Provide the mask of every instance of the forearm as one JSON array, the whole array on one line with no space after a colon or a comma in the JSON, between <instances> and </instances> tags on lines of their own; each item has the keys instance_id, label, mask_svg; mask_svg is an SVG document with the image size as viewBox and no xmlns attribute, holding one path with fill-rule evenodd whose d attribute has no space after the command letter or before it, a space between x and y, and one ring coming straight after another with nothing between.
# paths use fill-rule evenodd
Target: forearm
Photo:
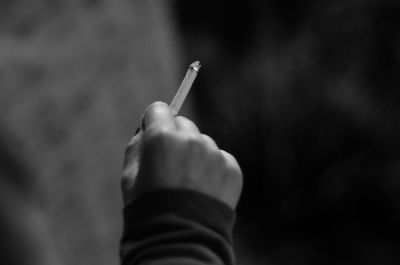
<instances>
[{"instance_id":1,"label":"forearm","mask_svg":"<svg viewBox=\"0 0 400 265\"><path fill-rule=\"evenodd\" d=\"M150 265L184 265L217 264L230 265L234 264L234 257L232 247L232 238L231 234L235 216L234 212L227 205L201 193L185 190L164 190L144 194L124 209L124 230L121 242L121 260L123 265L143 264Z\"/></svg>"}]
</instances>

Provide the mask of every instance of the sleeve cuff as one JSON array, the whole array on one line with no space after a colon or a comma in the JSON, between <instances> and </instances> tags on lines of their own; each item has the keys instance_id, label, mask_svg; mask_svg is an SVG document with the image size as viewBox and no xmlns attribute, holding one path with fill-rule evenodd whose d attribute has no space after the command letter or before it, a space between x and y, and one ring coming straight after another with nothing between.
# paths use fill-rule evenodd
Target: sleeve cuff
<instances>
[{"instance_id":1,"label":"sleeve cuff","mask_svg":"<svg viewBox=\"0 0 400 265\"><path fill-rule=\"evenodd\" d=\"M124 214L125 230L129 230L129 223L136 223L146 219L153 219L154 217L172 213L178 215L183 218L193 220L213 230L232 243L232 231L236 216L234 210L224 203L210 196L200 192L190 190L170 189L164 190L159 190L146 193L138 197L124 208Z\"/></svg>"},{"instance_id":2,"label":"sleeve cuff","mask_svg":"<svg viewBox=\"0 0 400 265\"><path fill-rule=\"evenodd\" d=\"M234 258L232 244L232 231L235 218L235 212L229 206L218 200L199 192L188 190L169 189L150 192L140 196L125 207L124 212L124 228L120 252L122 264L215 264L234 264Z\"/></svg>"}]
</instances>

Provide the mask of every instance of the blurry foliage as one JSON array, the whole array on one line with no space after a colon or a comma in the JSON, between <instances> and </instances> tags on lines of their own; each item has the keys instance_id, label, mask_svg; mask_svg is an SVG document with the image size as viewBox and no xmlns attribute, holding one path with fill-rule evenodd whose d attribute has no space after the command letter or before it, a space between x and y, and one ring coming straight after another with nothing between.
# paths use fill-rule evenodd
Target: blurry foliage
<instances>
[{"instance_id":1,"label":"blurry foliage","mask_svg":"<svg viewBox=\"0 0 400 265\"><path fill-rule=\"evenodd\" d=\"M239 238L248 238L248 248L260 252L279 264L399 264L400 232L397 225L400 220L399 172L400 154L400 83L399 66L400 44L399 19L400 4L396 1L244 1L210 1L195 3L185 1L175 1L176 12L185 41L188 58L196 57L205 65L199 78L198 89L194 90L196 111L204 131L216 138L221 147L234 153L242 165L245 179L244 193L239 208Z\"/></svg>"}]
</instances>

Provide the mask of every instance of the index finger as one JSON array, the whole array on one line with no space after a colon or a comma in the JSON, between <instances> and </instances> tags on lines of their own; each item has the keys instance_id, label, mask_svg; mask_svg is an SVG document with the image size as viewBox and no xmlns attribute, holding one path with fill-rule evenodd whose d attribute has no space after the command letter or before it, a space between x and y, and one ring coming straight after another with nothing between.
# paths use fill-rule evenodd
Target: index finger
<instances>
[{"instance_id":1,"label":"index finger","mask_svg":"<svg viewBox=\"0 0 400 265\"><path fill-rule=\"evenodd\" d=\"M160 102L155 102L148 107L145 112L143 119L143 128L144 132L148 131L157 130L162 130L166 129L175 130L176 128L175 119L172 113L170 107L166 103Z\"/></svg>"}]
</instances>

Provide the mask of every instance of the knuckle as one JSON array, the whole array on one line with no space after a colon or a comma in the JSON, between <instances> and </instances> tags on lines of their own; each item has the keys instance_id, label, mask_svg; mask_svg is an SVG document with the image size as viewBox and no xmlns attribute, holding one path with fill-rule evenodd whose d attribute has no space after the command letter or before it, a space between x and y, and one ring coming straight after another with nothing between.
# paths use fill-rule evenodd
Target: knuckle
<instances>
[{"instance_id":1,"label":"knuckle","mask_svg":"<svg viewBox=\"0 0 400 265\"><path fill-rule=\"evenodd\" d=\"M191 140L190 141L191 148L202 156L210 163L215 163L219 164L223 162L221 156L220 158L220 153L218 148L206 141L204 139L202 135L198 135Z\"/></svg>"},{"instance_id":2,"label":"knuckle","mask_svg":"<svg viewBox=\"0 0 400 265\"><path fill-rule=\"evenodd\" d=\"M188 119L183 116L177 116L176 115L175 120L179 122L183 122L188 121L186 120Z\"/></svg>"},{"instance_id":3,"label":"knuckle","mask_svg":"<svg viewBox=\"0 0 400 265\"><path fill-rule=\"evenodd\" d=\"M187 117L179 115L180 116L176 116L175 119L183 122L189 123L193 125L195 125L195 124L192 120Z\"/></svg>"},{"instance_id":4,"label":"knuckle","mask_svg":"<svg viewBox=\"0 0 400 265\"><path fill-rule=\"evenodd\" d=\"M208 135L204 134L201 135L204 141L208 146L211 149L217 151L219 151L219 149L216 143L213 138Z\"/></svg>"},{"instance_id":5,"label":"knuckle","mask_svg":"<svg viewBox=\"0 0 400 265\"><path fill-rule=\"evenodd\" d=\"M208 141L214 141L209 135L205 134L201 134L204 139Z\"/></svg>"},{"instance_id":6,"label":"knuckle","mask_svg":"<svg viewBox=\"0 0 400 265\"><path fill-rule=\"evenodd\" d=\"M181 146L187 156L187 158L196 159L201 159L198 161L203 161L208 154L209 156L209 152L205 143L200 135L184 135L181 139Z\"/></svg>"},{"instance_id":7,"label":"knuckle","mask_svg":"<svg viewBox=\"0 0 400 265\"><path fill-rule=\"evenodd\" d=\"M228 173L229 176L241 181L243 177L241 176L243 175L240 167L235 157L229 153L226 152L221 150L222 155L224 158L224 164L225 168Z\"/></svg>"},{"instance_id":8,"label":"knuckle","mask_svg":"<svg viewBox=\"0 0 400 265\"><path fill-rule=\"evenodd\" d=\"M203 149L204 149L204 144L202 142L200 137L192 135L188 135L185 140L186 146L190 149L195 151L199 151Z\"/></svg>"},{"instance_id":9,"label":"knuckle","mask_svg":"<svg viewBox=\"0 0 400 265\"><path fill-rule=\"evenodd\" d=\"M201 134L204 140L212 143L215 143L214 139L208 135L206 134Z\"/></svg>"}]
</instances>

